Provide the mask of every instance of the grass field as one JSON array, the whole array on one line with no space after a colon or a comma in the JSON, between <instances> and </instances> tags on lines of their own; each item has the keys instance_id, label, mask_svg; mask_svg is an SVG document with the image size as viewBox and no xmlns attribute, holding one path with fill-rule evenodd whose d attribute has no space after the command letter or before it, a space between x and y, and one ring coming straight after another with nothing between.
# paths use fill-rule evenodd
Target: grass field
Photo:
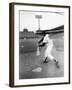
<instances>
[{"instance_id":1,"label":"grass field","mask_svg":"<svg viewBox=\"0 0 72 90\"><path fill-rule=\"evenodd\" d=\"M59 77L63 77L64 75L64 41L63 34L57 34L59 35L54 35L50 37L53 39L54 46L52 51L52 55L59 61L60 68L57 68L54 62L52 61L48 63L44 63L43 64L44 56L45 47L40 49L40 55L38 56L36 56L37 45L37 41L38 42L40 38L35 38L20 40L20 48L19 63L19 78L21 79L25 79L40 78L46 78ZM38 68L39 67L43 70L40 72L32 72L33 69Z\"/></svg>"}]
</instances>

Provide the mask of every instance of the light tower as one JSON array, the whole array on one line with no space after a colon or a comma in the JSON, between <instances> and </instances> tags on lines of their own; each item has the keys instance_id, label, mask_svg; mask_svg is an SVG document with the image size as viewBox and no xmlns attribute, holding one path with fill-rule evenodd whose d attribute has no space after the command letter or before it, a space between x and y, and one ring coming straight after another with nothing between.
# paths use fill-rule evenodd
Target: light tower
<instances>
[{"instance_id":1,"label":"light tower","mask_svg":"<svg viewBox=\"0 0 72 90\"><path fill-rule=\"evenodd\" d=\"M40 30L40 19L42 19L42 15L37 15L34 17L38 19L38 30Z\"/></svg>"}]
</instances>

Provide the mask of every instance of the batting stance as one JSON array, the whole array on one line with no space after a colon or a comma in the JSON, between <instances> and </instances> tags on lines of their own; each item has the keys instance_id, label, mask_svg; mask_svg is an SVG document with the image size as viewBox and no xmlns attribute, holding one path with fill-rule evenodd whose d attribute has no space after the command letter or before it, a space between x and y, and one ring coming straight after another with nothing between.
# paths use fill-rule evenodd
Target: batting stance
<instances>
[{"instance_id":1,"label":"batting stance","mask_svg":"<svg viewBox=\"0 0 72 90\"><path fill-rule=\"evenodd\" d=\"M38 42L39 43L39 47L43 47L43 46L46 46L46 50L45 50L44 57L45 57L45 60L43 61L44 63L48 63L49 60L54 61L56 64L57 67L59 67L58 61L52 56L51 52L52 52L52 49L53 49L53 42L52 39L50 39L48 34L44 35L44 37ZM48 60L48 59L50 59Z\"/></svg>"}]
</instances>

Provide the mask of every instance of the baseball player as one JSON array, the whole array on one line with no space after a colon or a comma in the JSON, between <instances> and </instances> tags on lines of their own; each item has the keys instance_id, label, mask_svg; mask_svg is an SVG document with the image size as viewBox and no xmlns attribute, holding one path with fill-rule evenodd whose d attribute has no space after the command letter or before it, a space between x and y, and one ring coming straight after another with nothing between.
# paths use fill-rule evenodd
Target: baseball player
<instances>
[{"instance_id":1,"label":"baseball player","mask_svg":"<svg viewBox=\"0 0 72 90\"><path fill-rule=\"evenodd\" d=\"M53 57L51 53L53 48L53 42L52 39L50 39L49 34L44 35L43 38L38 42L39 43L39 47L43 47L43 46L46 46L46 50L45 50L44 57L45 57L45 60L43 62L45 63L48 63L49 60L54 61L56 64L57 67L59 67L58 61L54 58L54 56ZM48 59L50 59L48 60Z\"/></svg>"}]
</instances>

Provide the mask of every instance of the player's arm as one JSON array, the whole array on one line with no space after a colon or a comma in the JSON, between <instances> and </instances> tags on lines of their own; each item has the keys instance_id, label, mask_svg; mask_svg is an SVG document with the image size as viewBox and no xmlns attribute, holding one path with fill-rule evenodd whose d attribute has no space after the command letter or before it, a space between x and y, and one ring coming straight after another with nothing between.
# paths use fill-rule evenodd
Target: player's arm
<instances>
[{"instance_id":1,"label":"player's arm","mask_svg":"<svg viewBox=\"0 0 72 90\"><path fill-rule=\"evenodd\" d=\"M43 39L42 37L38 43L39 44L43 41L44 37Z\"/></svg>"},{"instance_id":2,"label":"player's arm","mask_svg":"<svg viewBox=\"0 0 72 90\"><path fill-rule=\"evenodd\" d=\"M43 47L47 44L45 43L41 43L43 44L39 44L39 47Z\"/></svg>"},{"instance_id":3,"label":"player's arm","mask_svg":"<svg viewBox=\"0 0 72 90\"><path fill-rule=\"evenodd\" d=\"M44 37L43 38L42 37L38 43L39 47L41 47L45 46L45 43L43 43Z\"/></svg>"}]
</instances>

